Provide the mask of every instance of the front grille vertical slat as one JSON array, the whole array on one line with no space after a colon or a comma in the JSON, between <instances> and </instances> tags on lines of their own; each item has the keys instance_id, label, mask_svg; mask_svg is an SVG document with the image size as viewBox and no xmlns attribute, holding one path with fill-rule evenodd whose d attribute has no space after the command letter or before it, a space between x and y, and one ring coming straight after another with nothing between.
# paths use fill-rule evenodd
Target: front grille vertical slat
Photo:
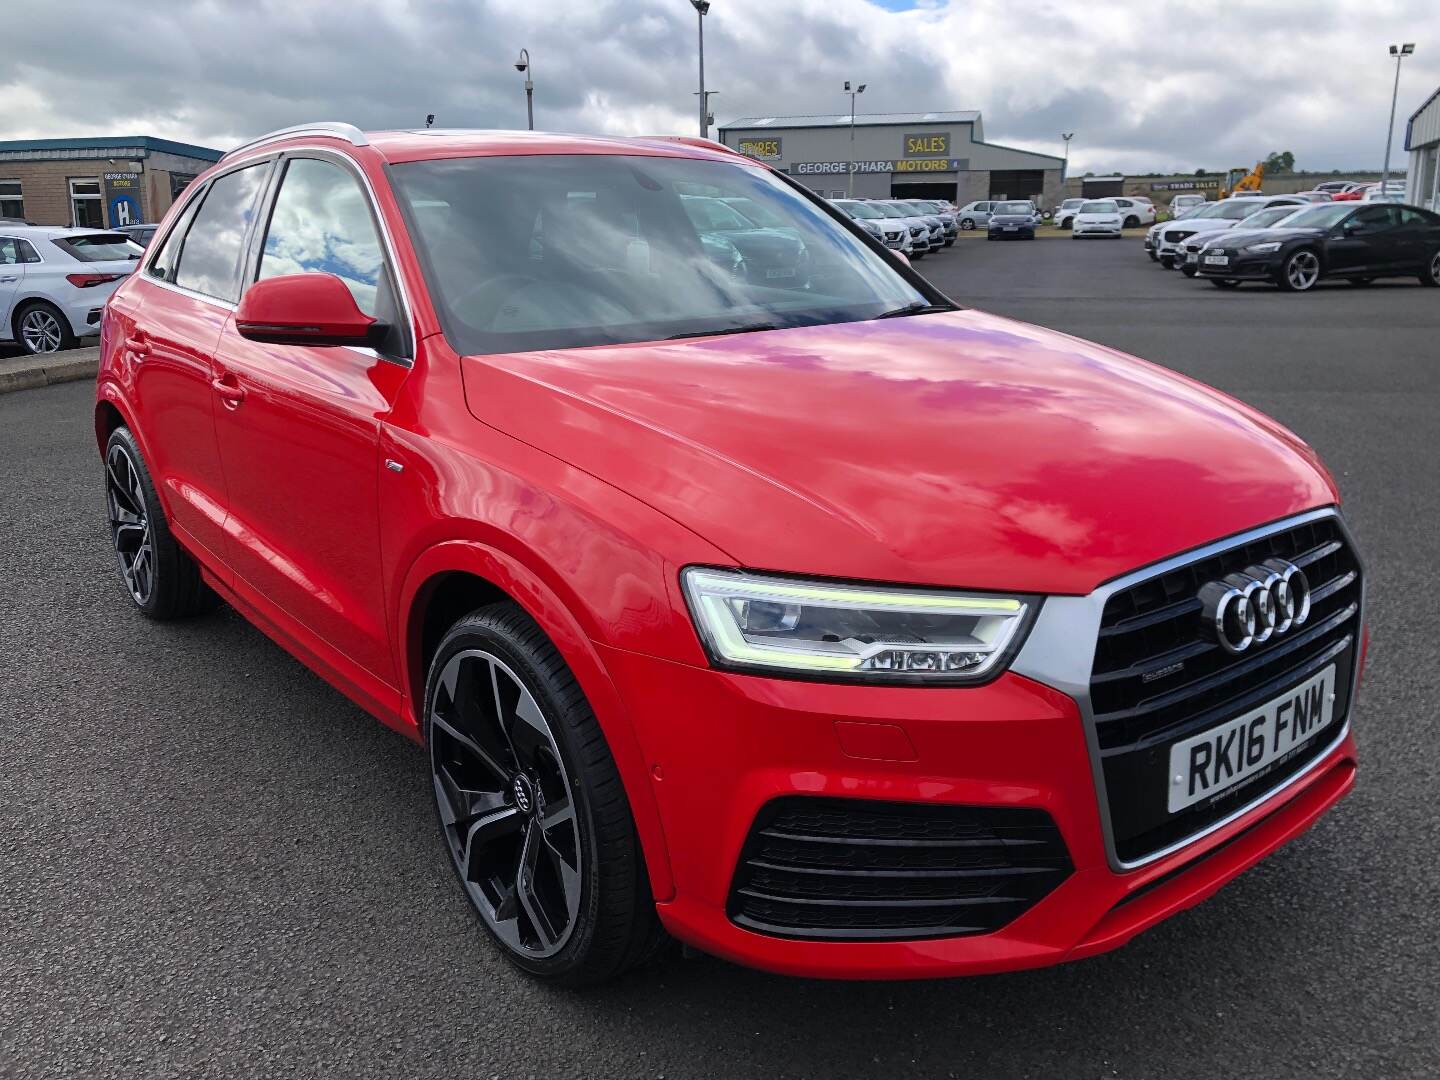
<instances>
[{"instance_id":1,"label":"front grille vertical slat","mask_svg":"<svg viewBox=\"0 0 1440 1080\"><path fill-rule=\"evenodd\" d=\"M1329 514L1261 535L1127 586L1108 598L1103 612L1090 686L1092 712L1116 854L1123 862L1133 862L1191 836L1305 767L1329 745L1349 711L1355 651L1360 637L1361 568L1337 517ZM1170 747L1177 741L1203 732L1274 698L1330 664L1337 666L1333 725L1262 776L1254 777L1210 800L1170 815L1165 804ZM1301 566L1311 586L1311 612L1304 626L1236 655L1217 647L1207 648L1197 596L1201 586L1274 557Z\"/></svg>"},{"instance_id":2,"label":"front grille vertical slat","mask_svg":"<svg viewBox=\"0 0 1440 1080\"><path fill-rule=\"evenodd\" d=\"M735 873L728 906L730 919L742 927L775 936L823 940L901 940L981 934L1002 928L1058 886L1072 872L1071 860L1052 818L1040 809L877 802L814 796L786 796L768 803L756 817Z\"/></svg>"}]
</instances>

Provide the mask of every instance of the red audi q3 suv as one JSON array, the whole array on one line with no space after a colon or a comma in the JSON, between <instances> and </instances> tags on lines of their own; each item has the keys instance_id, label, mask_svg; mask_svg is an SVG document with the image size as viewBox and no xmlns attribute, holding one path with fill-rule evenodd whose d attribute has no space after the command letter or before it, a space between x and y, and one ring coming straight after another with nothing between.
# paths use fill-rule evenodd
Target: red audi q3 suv
<instances>
[{"instance_id":1,"label":"red audi q3 suv","mask_svg":"<svg viewBox=\"0 0 1440 1080\"><path fill-rule=\"evenodd\" d=\"M601 138L516 132L379 131L324 124L277 132L236 149L189 187L104 313L95 421L116 558L127 595L150 618L185 617L223 599L368 712L427 747L440 837L461 889L502 952L529 973L575 984L602 979L642 960L668 933L707 952L773 971L833 977L922 977L1032 967L1106 951L1208 894L1309 826L1354 784L1351 714L1363 651L1363 571L1327 470L1294 434L1233 399L1114 350L954 304L846 217L772 168L702 140Z\"/></svg>"}]
</instances>

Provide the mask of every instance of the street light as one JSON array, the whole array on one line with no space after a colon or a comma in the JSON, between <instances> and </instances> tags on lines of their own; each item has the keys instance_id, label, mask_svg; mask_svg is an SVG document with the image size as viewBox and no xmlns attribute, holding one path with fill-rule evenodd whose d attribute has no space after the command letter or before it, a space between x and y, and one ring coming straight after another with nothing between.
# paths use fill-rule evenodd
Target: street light
<instances>
[{"instance_id":1,"label":"street light","mask_svg":"<svg viewBox=\"0 0 1440 1080\"><path fill-rule=\"evenodd\" d=\"M1062 184L1065 179L1068 169L1068 154L1070 142L1075 133L1060 133L1064 144L1064 155L1062 167Z\"/></svg>"},{"instance_id":2,"label":"street light","mask_svg":"<svg viewBox=\"0 0 1440 1080\"><path fill-rule=\"evenodd\" d=\"M1386 193L1386 183L1388 179L1390 154L1392 141L1401 61L1415 52L1415 46L1412 42L1398 46L1394 45L1389 45L1389 53L1396 58L1396 68L1389 124L1387 128L1387 139L1380 191L1382 195Z\"/></svg>"},{"instance_id":3,"label":"street light","mask_svg":"<svg viewBox=\"0 0 1440 1080\"><path fill-rule=\"evenodd\" d=\"M705 89L703 45L703 33L704 17L710 9L710 0L689 0L697 12L698 30L699 85L698 93L699 105L699 134L701 138L708 138L708 95Z\"/></svg>"},{"instance_id":4,"label":"street light","mask_svg":"<svg viewBox=\"0 0 1440 1080\"><path fill-rule=\"evenodd\" d=\"M525 88L527 103L527 129L534 131L533 108L533 74L528 49L522 48L518 59L515 65L516 70L526 74Z\"/></svg>"},{"instance_id":5,"label":"street light","mask_svg":"<svg viewBox=\"0 0 1440 1080\"><path fill-rule=\"evenodd\" d=\"M850 148L848 168L847 197L853 199L853 194L855 119L855 100L857 95L863 93L866 88L866 84L860 84L853 91L851 81L844 81L844 92L850 96Z\"/></svg>"}]
</instances>

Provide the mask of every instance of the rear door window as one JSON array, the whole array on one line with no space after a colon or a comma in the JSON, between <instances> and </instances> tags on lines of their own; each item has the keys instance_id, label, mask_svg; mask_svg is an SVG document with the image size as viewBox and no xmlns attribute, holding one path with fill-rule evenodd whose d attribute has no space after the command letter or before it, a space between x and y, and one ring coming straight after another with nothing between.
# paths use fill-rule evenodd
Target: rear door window
<instances>
[{"instance_id":1,"label":"rear door window","mask_svg":"<svg viewBox=\"0 0 1440 1080\"><path fill-rule=\"evenodd\" d=\"M173 279L177 285L229 302L237 300L239 295L240 261L246 238L269 167L269 162L261 162L221 176L212 183L183 241Z\"/></svg>"}]
</instances>

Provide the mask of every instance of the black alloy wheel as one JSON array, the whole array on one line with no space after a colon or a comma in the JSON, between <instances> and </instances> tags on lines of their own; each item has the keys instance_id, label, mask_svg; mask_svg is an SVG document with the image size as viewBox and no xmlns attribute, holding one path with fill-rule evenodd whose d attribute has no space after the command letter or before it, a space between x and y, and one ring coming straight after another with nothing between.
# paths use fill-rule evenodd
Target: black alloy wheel
<instances>
[{"instance_id":1,"label":"black alloy wheel","mask_svg":"<svg viewBox=\"0 0 1440 1080\"><path fill-rule=\"evenodd\" d=\"M597 722L571 672L544 634L517 605L506 602L483 607L454 625L437 648L427 681L425 727L440 834L452 865L473 908L508 959L528 973L573 986L602 981L651 956L663 941L636 832L618 773Z\"/></svg>"},{"instance_id":2,"label":"black alloy wheel","mask_svg":"<svg viewBox=\"0 0 1440 1080\"><path fill-rule=\"evenodd\" d=\"M962 218L960 222L960 227L962 230L969 231L974 230L976 226L974 220L970 218Z\"/></svg>"},{"instance_id":3,"label":"black alloy wheel","mask_svg":"<svg viewBox=\"0 0 1440 1080\"><path fill-rule=\"evenodd\" d=\"M186 617L213 609L220 599L202 580L198 564L177 544L171 532L147 466L132 433L124 426L115 429L107 441L104 454L106 509L112 545L120 575L131 598L143 614L158 621Z\"/></svg>"}]
</instances>

